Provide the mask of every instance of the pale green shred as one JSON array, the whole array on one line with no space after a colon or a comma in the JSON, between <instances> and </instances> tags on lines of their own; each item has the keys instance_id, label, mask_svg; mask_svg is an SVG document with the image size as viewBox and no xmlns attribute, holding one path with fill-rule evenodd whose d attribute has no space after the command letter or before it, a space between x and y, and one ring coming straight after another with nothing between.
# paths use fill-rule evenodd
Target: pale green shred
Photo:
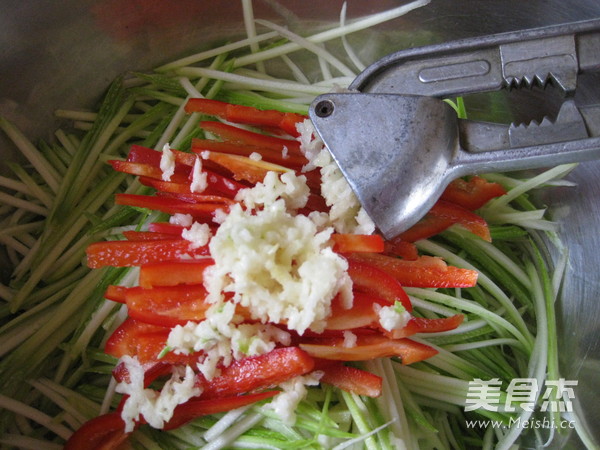
<instances>
[{"instance_id":1,"label":"pale green shred","mask_svg":"<svg viewBox=\"0 0 600 450\"><path fill-rule=\"evenodd\" d=\"M183 106L189 97L201 96L268 109L305 113L313 96L346 85L364 64L353 51L347 34L363 30L428 4L421 0L348 23L343 10L339 26L303 37L275 24L254 19L250 1L242 0L248 38L164 64L151 73L132 72L114 81L96 112L57 110L56 115L74 125L55 131L56 141L32 143L10 122L0 116L0 128L23 154L25 165L11 165L14 177L0 177L0 240L15 271L0 287L0 445L56 449L85 421L113 408L119 401L111 371L117 361L102 351L105 340L126 316L125 308L102 298L108 284L133 285L136 271L112 268L90 271L84 264L85 248L94 241L117 236L125 229L137 229L161 217L135 208L114 207L114 193L148 193L134 178L111 170L106 160L125 157L132 143L159 149L165 144L188 151L193 137L203 136L196 124L204 118L199 114L186 115ZM432 318L464 313L466 321L454 330L414 338L439 350L438 356L406 367L395 358L368 362L361 366L383 378L384 395L378 399L362 397L327 386L312 389L298 407L295 425L286 424L263 402L245 408L198 419L180 429L164 432L142 427L130 437L135 448L373 449L468 448L510 448L527 429L467 427L467 420L494 420L507 425L517 415L480 409L465 414L470 380L500 378L503 384L499 402L507 400L507 386L514 378L559 379L555 302L567 262L566 255L553 270L539 236L543 233L555 245L560 245L555 225L525 197L530 190L560 183L574 165L556 167L524 180L504 174L488 174L487 179L501 183L510 191L478 211L489 223L494 242L489 243L457 227L417 244L422 253L442 257L450 264L480 271L478 287L466 289L408 289L416 315ZM547 429L526 437L529 442L544 443L549 437ZM460 117L467 117L462 98L448 101ZM318 67L318 79L299 62L312 58ZM288 68L286 73L271 74L271 67ZM579 425L582 441L592 442ZM578 421L571 412L561 418Z\"/></svg>"}]
</instances>

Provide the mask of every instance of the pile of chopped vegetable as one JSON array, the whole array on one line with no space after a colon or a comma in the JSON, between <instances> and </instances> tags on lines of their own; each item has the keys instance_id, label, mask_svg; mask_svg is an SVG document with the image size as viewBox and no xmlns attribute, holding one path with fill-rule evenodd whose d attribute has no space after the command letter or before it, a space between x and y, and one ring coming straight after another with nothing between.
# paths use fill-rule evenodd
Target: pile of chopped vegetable
<instances>
[{"instance_id":1,"label":"pile of chopped vegetable","mask_svg":"<svg viewBox=\"0 0 600 450\"><path fill-rule=\"evenodd\" d=\"M301 37L271 22L256 21L244 0L248 38L161 66L152 73L132 73L113 82L97 112L57 111L72 127L57 130L55 142L33 145L15 126L0 117L0 126L29 161L28 166L11 165L15 178L0 177L2 208L0 237L15 268L9 283L1 285L2 321L0 328L0 443L25 448L113 448L128 443L137 448L508 448L518 442L545 442L553 437L554 429L529 430L508 425L544 415L557 422L574 416L551 411L465 409L472 380L501 380L500 401L506 400L509 385L514 379L559 380L554 306L567 258L550 268L541 235L549 236L559 246L554 226L526 195L564 177L574 166L560 166L529 178L492 174L455 180L421 222L392 241L381 238L304 115L313 96L346 85L363 66L349 44L347 34L394 18L426 3L419 1L349 23L312 36ZM315 56L323 78L311 81L293 59ZM333 56L322 43L341 38L345 55ZM269 64L284 62L289 75L268 76ZM272 31L256 35L255 23Z\"/></svg>"}]
</instances>

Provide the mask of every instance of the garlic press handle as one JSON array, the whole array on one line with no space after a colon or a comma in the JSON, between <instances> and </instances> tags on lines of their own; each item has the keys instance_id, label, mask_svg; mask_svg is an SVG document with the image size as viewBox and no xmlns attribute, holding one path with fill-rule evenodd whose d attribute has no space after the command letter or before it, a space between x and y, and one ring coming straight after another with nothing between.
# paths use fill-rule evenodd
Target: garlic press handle
<instances>
[{"instance_id":1,"label":"garlic press handle","mask_svg":"<svg viewBox=\"0 0 600 450\"><path fill-rule=\"evenodd\" d=\"M493 91L508 87L538 84L543 85L550 81L567 94L573 93L576 88L578 75L584 71L600 71L600 18L579 22L468 39L401 51L387 56L370 66L353 81L349 89L363 92L441 97L457 96L477 92Z\"/></svg>"}]
</instances>

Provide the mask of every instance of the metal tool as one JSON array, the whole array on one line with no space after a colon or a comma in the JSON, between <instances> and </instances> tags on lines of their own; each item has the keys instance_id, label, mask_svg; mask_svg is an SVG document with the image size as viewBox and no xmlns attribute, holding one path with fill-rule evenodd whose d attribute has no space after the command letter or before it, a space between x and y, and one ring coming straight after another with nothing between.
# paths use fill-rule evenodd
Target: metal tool
<instances>
[{"instance_id":1,"label":"metal tool","mask_svg":"<svg viewBox=\"0 0 600 450\"><path fill-rule=\"evenodd\" d=\"M453 179L470 174L537 168L600 158L600 105L578 106L572 98L580 73L600 71L600 19L470 39L398 52L386 57L370 66L354 80L348 93L332 93L317 97L308 111L317 131L328 148L368 214L388 239L409 228L425 215ZM556 118L525 125L507 125L458 119L454 110L441 99L472 93L536 85L544 86L551 82L563 92L565 99Z\"/></svg>"}]
</instances>

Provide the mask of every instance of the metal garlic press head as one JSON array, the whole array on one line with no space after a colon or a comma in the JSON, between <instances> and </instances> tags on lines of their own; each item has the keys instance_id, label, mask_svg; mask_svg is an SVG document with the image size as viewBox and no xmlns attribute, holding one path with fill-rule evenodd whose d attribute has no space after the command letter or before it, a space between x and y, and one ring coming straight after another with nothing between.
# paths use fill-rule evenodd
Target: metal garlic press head
<instances>
[{"instance_id":1,"label":"metal garlic press head","mask_svg":"<svg viewBox=\"0 0 600 450\"><path fill-rule=\"evenodd\" d=\"M578 105L573 98L581 73L600 71L600 19L588 21L481 37L402 51L388 56L370 66L353 81L348 92L320 95L312 104L309 113L316 129L368 214L386 237L391 238L408 229L427 213L453 179L471 174L536 168L600 158L600 105ZM523 125L482 122L459 119L454 111L443 99L475 93L545 85L550 83L558 88L564 98L557 117Z\"/></svg>"}]
</instances>

